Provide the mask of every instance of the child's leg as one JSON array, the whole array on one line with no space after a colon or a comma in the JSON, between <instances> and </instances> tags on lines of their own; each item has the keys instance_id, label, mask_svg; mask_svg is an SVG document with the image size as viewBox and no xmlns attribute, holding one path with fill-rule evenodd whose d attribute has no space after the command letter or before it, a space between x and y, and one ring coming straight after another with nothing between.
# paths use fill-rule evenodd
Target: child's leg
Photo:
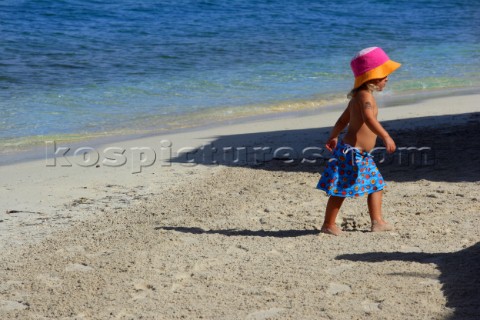
<instances>
[{"instance_id":1,"label":"child's leg","mask_svg":"<svg viewBox=\"0 0 480 320\"><path fill-rule=\"evenodd\" d=\"M382 205L383 191L378 191L368 195L368 200L367 200L370 218L371 218L372 226L371 231L386 231L393 230L393 227L383 220L382 213Z\"/></svg>"},{"instance_id":2,"label":"child's leg","mask_svg":"<svg viewBox=\"0 0 480 320\"><path fill-rule=\"evenodd\" d=\"M324 222L321 229L321 232L335 235L339 235L342 231L336 226L335 221L341 206L345 198L342 197L330 196L327 203Z\"/></svg>"}]
</instances>

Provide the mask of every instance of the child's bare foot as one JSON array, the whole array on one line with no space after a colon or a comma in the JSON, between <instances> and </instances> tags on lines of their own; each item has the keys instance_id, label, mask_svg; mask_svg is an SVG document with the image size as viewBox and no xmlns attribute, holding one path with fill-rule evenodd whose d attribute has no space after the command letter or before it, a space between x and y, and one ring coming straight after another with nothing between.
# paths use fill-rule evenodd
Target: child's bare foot
<instances>
[{"instance_id":1,"label":"child's bare foot","mask_svg":"<svg viewBox=\"0 0 480 320\"><path fill-rule=\"evenodd\" d=\"M371 232L377 232L390 231L394 230L394 227L385 221L381 221L373 220L372 223L371 228Z\"/></svg>"},{"instance_id":2,"label":"child's bare foot","mask_svg":"<svg viewBox=\"0 0 480 320\"><path fill-rule=\"evenodd\" d=\"M323 233L338 236L343 233L342 232L340 228L339 228L335 225L322 225L320 232Z\"/></svg>"}]
</instances>

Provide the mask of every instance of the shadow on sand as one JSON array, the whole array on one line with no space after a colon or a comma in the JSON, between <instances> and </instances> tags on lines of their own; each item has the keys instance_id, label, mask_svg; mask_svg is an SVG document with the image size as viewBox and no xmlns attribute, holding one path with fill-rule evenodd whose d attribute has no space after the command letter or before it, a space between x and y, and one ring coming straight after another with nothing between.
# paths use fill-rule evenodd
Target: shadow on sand
<instances>
[{"instance_id":1,"label":"shadow on sand","mask_svg":"<svg viewBox=\"0 0 480 320\"><path fill-rule=\"evenodd\" d=\"M336 259L341 260L368 262L399 261L425 263L435 263L441 273L439 280L442 284L442 289L447 300L446 306L454 310L453 315L447 320L476 320L480 319L480 241L474 245L458 252L448 253L402 253L397 252L389 253L384 253L380 252L359 254L346 254L338 256Z\"/></svg>"},{"instance_id":2,"label":"shadow on sand","mask_svg":"<svg viewBox=\"0 0 480 320\"><path fill-rule=\"evenodd\" d=\"M387 181L413 181L421 179L452 182L467 181L480 181L480 133L478 129L480 122L480 112L463 115L449 115L387 121L381 122L395 140L398 148L394 155L388 155L382 150L373 152L378 166ZM191 149L172 159L172 162L187 165L208 165L241 166L256 169L276 171L298 171L316 173L321 173L331 154L323 148L331 128L330 127L295 130L286 130L222 136L216 138L212 143L197 149ZM414 129L413 125L426 123L432 126Z\"/></svg>"},{"instance_id":3,"label":"shadow on sand","mask_svg":"<svg viewBox=\"0 0 480 320\"><path fill-rule=\"evenodd\" d=\"M286 238L304 236L320 234L318 230L280 230L276 231L258 230L255 231L251 230L239 230L235 229L217 230L206 230L196 227L156 227L155 230L164 230L175 231L183 233L198 234L218 234L226 236L244 236L267 237L271 237Z\"/></svg>"}]
</instances>

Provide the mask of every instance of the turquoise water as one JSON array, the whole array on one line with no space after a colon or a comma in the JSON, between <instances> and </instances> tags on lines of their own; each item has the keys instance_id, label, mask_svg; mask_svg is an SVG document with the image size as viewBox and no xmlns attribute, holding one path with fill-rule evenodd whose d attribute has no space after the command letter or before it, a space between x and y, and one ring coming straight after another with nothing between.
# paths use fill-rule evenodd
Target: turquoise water
<instances>
[{"instance_id":1,"label":"turquoise water","mask_svg":"<svg viewBox=\"0 0 480 320\"><path fill-rule=\"evenodd\" d=\"M102 1L3 1L0 5L0 95L0 152L6 152L41 143L47 139L77 139L89 137L151 133L238 118L243 116L320 107L343 101L353 82L349 62L354 53L365 47L380 46L394 59L404 64L391 78L386 94L394 95L407 92L459 88L474 88L480 86L480 1L357 1L353 4L347 1L330 2L305 0L287 1L234 0L230 1L121 1L117 3Z\"/></svg>"}]
</instances>

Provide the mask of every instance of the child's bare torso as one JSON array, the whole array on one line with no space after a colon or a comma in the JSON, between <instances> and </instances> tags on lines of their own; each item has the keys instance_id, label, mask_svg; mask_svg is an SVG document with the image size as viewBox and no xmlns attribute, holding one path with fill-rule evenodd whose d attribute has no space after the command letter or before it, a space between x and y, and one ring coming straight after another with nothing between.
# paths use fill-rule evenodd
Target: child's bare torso
<instances>
[{"instance_id":1,"label":"child's bare torso","mask_svg":"<svg viewBox=\"0 0 480 320\"><path fill-rule=\"evenodd\" d=\"M375 147L377 135L373 132L369 128L364 121L361 108L364 108L363 102L356 96L350 100L348 107L350 116L350 119L347 133L343 138L344 142L361 150L369 152ZM374 99L372 98L371 108L373 108L375 118L377 118L378 113L378 109Z\"/></svg>"}]
</instances>

